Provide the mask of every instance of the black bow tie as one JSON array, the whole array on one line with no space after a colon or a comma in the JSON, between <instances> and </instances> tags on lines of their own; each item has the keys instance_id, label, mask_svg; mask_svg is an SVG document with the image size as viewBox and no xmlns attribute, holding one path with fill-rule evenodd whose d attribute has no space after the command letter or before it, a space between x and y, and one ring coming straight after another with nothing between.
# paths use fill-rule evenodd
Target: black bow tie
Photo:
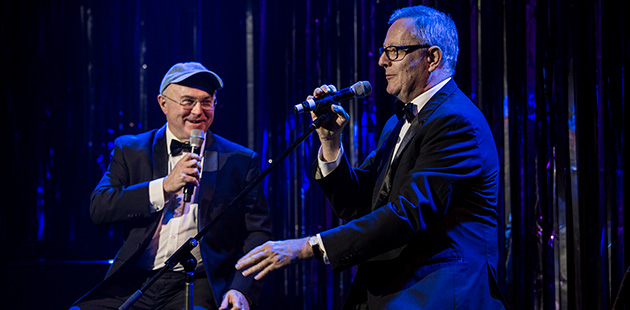
<instances>
[{"instance_id":1,"label":"black bow tie","mask_svg":"<svg viewBox=\"0 0 630 310\"><path fill-rule=\"evenodd\" d=\"M183 143L177 140L173 139L171 142L170 146L171 156L178 156L182 151L191 152L191 146L189 142L185 142Z\"/></svg>"},{"instance_id":2,"label":"black bow tie","mask_svg":"<svg viewBox=\"0 0 630 310\"><path fill-rule=\"evenodd\" d=\"M398 118L399 119L403 117L404 116L406 117L407 121L412 122L415 117L414 113L413 112L414 108L412 103L408 103L406 104L403 102L397 99L396 104L396 114Z\"/></svg>"}]
</instances>

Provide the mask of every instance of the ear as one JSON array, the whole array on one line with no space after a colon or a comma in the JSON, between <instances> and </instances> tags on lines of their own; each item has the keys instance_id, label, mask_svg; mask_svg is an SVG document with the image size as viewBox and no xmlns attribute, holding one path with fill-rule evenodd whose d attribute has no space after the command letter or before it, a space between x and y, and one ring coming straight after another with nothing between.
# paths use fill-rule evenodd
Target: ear
<instances>
[{"instance_id":1,"label":"ear","mask_svg":"<svg viewBox=\"0 0 630 310\"><path fill-rule=\"evenodd\" d=\"M166 98L159 94L156 99L157 99L157 101L164 114L167 114L166 103Z\"/></svg>"},{"instance_id":2,"label":"ear","mask_svg":"<svg viewBox=\"0 0 630 310\"><path fill-rule=\"evenodd\" d=\"M437 46L432 46L428 49L427 53L428 69L429 72L433 72L441 66L442 54L442 53L441 49Z\"/></svg>"}]
</instances>

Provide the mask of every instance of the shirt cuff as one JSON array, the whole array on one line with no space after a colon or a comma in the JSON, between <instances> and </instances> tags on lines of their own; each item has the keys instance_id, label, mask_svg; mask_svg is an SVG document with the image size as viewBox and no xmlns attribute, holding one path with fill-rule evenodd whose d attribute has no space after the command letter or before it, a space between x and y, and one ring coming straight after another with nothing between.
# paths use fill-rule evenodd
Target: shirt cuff
<instances>
[{"instance_id":1,"label":"shirt cuff","mask_svg":"<svg viewBox=\"0 0 630 310\"><path fill-rule=\"evenodd\" d=\"M339 151L335 160L328 162L324 162L322 159L322 155L323 151L321 145L320 147L317 158L318 162L318 165L323 177L325 177L334 171L335 168L337 168L340 162L342 156L344 152L343 145L341 143Z\"/></svg>"},{"instance_id":2,"label":"shirt cuff","mask_svg":"<svg viewBox=\"0 0 630 310\"><path fill-rule=\"evenodd\" d=\"M164 207L167 201L164 196L164 192L163 187L164 178L160 178L149 182L149 196L151 207L151 212L153 213L161 211Z\"/></svg>"},{"instance_id":3,"label":"shirt cuff","mask_svg":"<svg viewBox=\"0 0 630 310\"><path fill-rule=\"evenodd\" d=\"M329 265L330 263L330 262L328 258L327 253L324 246L323 242L319 233L316 235L319 248L322 254L322 258L325 264Z\"/></svg>"}]
</instances>

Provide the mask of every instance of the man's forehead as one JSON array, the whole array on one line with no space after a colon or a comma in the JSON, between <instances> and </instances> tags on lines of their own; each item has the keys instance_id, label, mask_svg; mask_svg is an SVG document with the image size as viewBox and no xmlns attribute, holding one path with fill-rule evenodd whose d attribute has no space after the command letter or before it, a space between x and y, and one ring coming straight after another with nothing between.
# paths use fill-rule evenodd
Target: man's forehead
<instances>
[{"instance_id":1,"label":"man's forehead","mask_svg":"<svg viewBox=\"0 0 630 310\"><path fill-rule=\"evenodd\" d=\"M396 45L396 46L403 45L410 45L419 44L420 40L413 34L409 32L405 32L394 36L390 36L388 35L385 39L383 46L387 46Z\"/></svg>"},{"instance_id":2,"label":"man's forehead","mask_svg":"<svg viewBox=\"0 0 630 310\"><path fill-rule=\"evenodd\" d=\"M170 84L167 88L168 91L171 91L176 94L182 96L193 96L191 95L198 96L213 96L216 91L208 89L204 89L207 87L202 86L188 85L174 84Z\"/></svg>"},{"instance_id":3,"label":"man's forehead","mask_svg":"<svg viewBox=\"0 0 630 310\"><path fill-rule=\"evenodd\" d=\"M388 30L384 43L385 46L392 45L419 44L419 40L414 33L415 27L414 21L410 18L402 18L397 20L392 24Z\"/></svg>"}]
</instances>

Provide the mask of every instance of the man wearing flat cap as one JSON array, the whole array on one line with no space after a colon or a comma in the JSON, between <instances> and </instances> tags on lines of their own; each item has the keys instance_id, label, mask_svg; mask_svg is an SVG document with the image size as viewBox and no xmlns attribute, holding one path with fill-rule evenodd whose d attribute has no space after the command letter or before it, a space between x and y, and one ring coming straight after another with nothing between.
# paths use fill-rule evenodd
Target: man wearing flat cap
<instances>
[{"instance_id":1,"label":"man wearing flat cap","mask_svg":"<svg viewBox=\"0 0 630 310\"><path fill-rule=\"evenodd\" d=\"M208 130L213 121L216 103L216 92L224 86L219 76L198 62L176 63L164 76L157 99L167 121L163 127L137 135L125 135L116 139L109 167L92 194L90 209L92 220L99 225L119 224L124 226L125 241L103 281L74 304L73 309L117 309L144 283L164 267L164 263L184 243L199 232L208 222L219 214L241 190L260 174L260 161L256 153L214 134ZM221 219L212 226L190 253L198 260L193 277L194 309L252 309L260 296L261 283L236 271L234 266L239 257L271 238L271 225L266 199L260 187L255 187ZM133 305L133 309L183 309L186 301L186 275L181 264L177 265L158 278ZM190 151L189 141L194 129L194 135L202 132L198 155ZM189 203L182 196L187 184L194 185Z\"/></svg>"}]
</instances>

